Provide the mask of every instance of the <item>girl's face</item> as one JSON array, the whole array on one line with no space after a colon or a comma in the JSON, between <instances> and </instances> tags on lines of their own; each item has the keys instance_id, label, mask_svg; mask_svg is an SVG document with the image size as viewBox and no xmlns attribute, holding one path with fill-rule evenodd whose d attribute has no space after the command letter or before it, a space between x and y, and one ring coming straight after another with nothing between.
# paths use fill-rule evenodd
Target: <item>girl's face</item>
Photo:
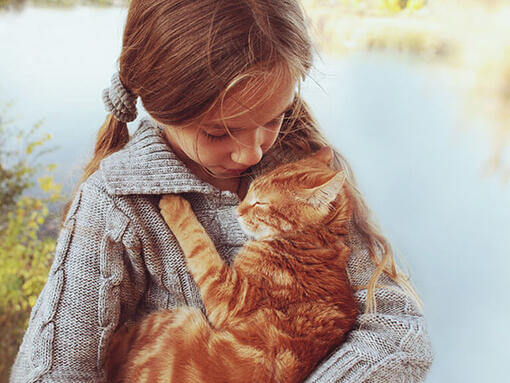
<instances>
[{"instance_id":1,"label":"girl's face","mask_svg":"<svg viewBox=\"0 0 510 383\"><path fill-rule=\"evenodd\" d=\"M263 97L268 90L272 88L274 84L267 80L257 90L244 92L232 91L232 97L226 97L223 107L224 124L230 129L231 135L224 129L219 109L213 109L209 114L205 116L201 123L184 128L166 126L165 133L168 141L175 152L188 166L200 164L206 168L218 178L230 178L239 176L241 172L260 161L263 155L274 143L280 130L285 113L290 107L294 99L296 84L293 80L282 79L271 96L266 100L253 107L259 97ZM191 166L192 170L197 173L204 172L199 167ZM247 105L251 110L246 109Z\"/></svg>"}]
</instances>

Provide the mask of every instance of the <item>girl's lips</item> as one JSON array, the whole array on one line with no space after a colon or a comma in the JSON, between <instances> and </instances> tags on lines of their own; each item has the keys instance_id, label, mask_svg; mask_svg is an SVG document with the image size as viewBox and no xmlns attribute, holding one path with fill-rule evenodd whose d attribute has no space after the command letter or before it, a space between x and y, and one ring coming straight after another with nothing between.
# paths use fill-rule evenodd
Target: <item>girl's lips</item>
<instances>
[{"instance_id":1,"label":"girl's lips","mask_svg":"<svg viewBox=\"0 0 510 383\"><path fill-rule=\"evenodd\" d=\"M247 168L241 169L230 169L224 168L224 170L226 173L233 174L239 174L246 170L247 170Z\"/></svg>"}]
</instances>

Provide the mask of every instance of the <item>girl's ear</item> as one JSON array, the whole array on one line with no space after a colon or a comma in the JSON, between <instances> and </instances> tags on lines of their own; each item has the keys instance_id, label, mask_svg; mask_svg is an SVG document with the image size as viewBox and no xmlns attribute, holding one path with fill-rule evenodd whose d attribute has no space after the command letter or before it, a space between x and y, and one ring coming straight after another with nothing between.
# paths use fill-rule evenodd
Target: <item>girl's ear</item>
<instances>
[{"instance_id":1,"label":"girl's ear","mask_svg":"<svg viewBox=\"0 0 510 383\"><path fill-rule=\"evenodd\" d=\"M327 146L322 148L313 154L312 157L326 164L327 165L329 165L333 159L333 152L331 148Z\"/></svg>"},{"instance_id":2,"label":"girl's ear","mask_svg":"<svg viewBox=\"0 0 510 383\"><path fill-rule=\"evenodd\" d=\"M337 172L334 176L327 181L320 185L310 189L306 190L307 197L306 198L307 202L316 207L324 206L329 204L334 201L339 193L340 193L346 177L345 176L344 172Z\"/></svg>"}]
</instances>

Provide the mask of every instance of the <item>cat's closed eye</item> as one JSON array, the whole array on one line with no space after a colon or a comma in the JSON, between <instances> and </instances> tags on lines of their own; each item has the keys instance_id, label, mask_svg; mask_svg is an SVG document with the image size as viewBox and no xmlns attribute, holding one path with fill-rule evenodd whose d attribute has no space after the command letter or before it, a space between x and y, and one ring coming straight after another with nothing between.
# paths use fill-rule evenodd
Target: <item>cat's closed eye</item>
<instances>
[{"instance_id":1,"label":"cat's closed eye","mask_svg":"<svg viewBox=\"0 0 510 383\"><path fill-rule=\"evenodd\" d=\"M252 207L254 207L258 205L262 206L267 205L269 205L269 203L257 201L258 202L254 202L251 206Z\"/></svg>"}]
</instances>

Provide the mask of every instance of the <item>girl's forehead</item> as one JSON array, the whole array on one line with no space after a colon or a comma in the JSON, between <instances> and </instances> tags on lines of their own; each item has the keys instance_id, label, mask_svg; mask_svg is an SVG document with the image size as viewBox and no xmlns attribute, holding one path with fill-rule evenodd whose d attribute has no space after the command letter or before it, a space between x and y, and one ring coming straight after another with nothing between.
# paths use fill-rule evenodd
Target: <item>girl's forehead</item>
<instances>
[{"instance_id":1,"label":"girl's forehead","mask_svg":"<svg viewBox=\"0 0 510 383\"><path fill-rule=\"evenodd\" d=\"M258 83L258 86L249 85L244 88L233 89L225 98L222 107L218 106L211 110L202 120L202 126L222 126L223 120L227 123L229 127L246 126L247 123L265 124L280 116L285 111L289 108L293 101L295 96L297 83L292 79L281 79L276 83L270 80Z\"/></svg>"}]
</instances>

